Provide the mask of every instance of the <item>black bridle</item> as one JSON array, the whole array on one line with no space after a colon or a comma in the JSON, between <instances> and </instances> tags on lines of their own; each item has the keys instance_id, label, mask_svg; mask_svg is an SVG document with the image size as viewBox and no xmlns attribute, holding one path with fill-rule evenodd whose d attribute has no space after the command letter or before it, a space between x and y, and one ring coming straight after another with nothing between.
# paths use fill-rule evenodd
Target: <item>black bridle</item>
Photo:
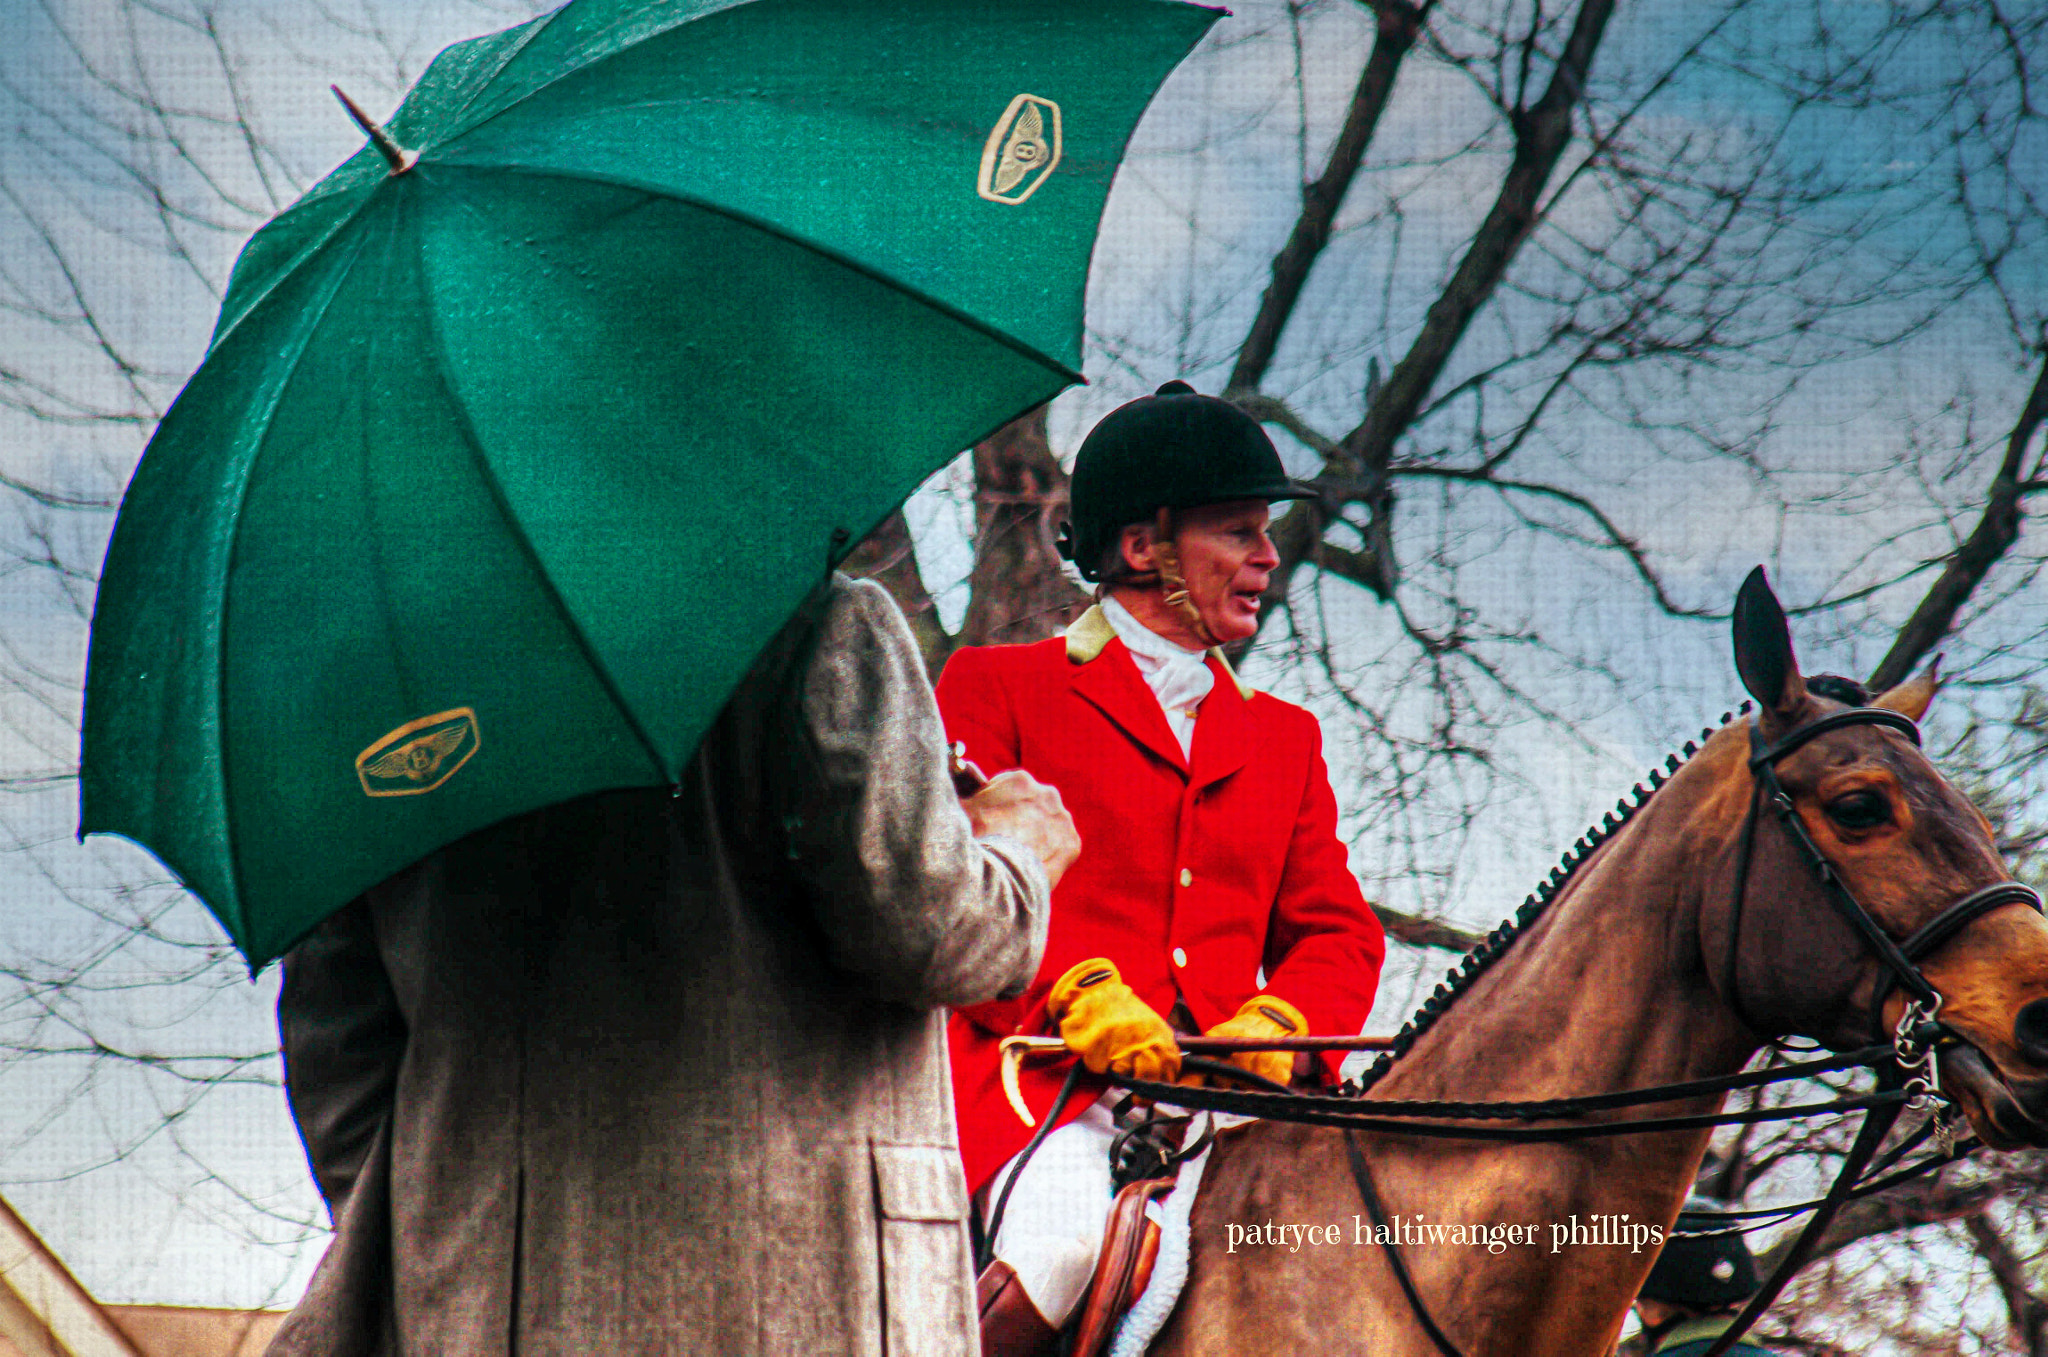
<instances>
[{"instance_id":1,"label":"black bridle","mask_svg":"<svg viewBox=\"0 0 2048 1357\"><path fill-rule=\"evenodd\" d=\"M1922 743L1917 724L1902 714L1882 708L1860 707L1828 714L1763 746L1760 715L1750 727L1750 766L1756 785L1741 837L1724 981L1724 999L1748 1027L1761 1031L1742 1008L1736 983L1741 921L1756 826L1763 806L1769 805L1836 910L1882 967L1871 1001L1871 1023L1881 1038L1884 1033L1883 1008L1894 985L1907 995L1907 1003L1892 1034L1894 1058L1906 1083L1908 1102L1870 1111L1838 1178L1775 1271L1703 1357L1723 1357L1762 1314L1818 1246L1822 1234L1900 1111L1906 1106L1931 1106L1941 1094L1933 1046L1944 1036L1955 1036L1938 1021L1945 1000L1917 965L1984 913L2011 904L2024 904L2041 913L2043 900L2033 888L2012 880L1991 883L1957 899L1903 940L1894 940L1860 902L1816 844L1776 774L1777 763L1822 734L1854 725L1878 725L1901 732L1917 747ZM1937 1127L1948 1126L1937 1111ZM1942 1129L1943 1144L1953 1133Z\"/></svg>"},{"instance_id":2,"label":"black bridle","mask_svg":"<svg viewBox=\"0 0 2048 1357\"><path fill-rule=\"evenodd\" d=\"M1902 941L1895 941L1856 897L1814 841L1777 776L1777 763L1819 736L1853 725L1876 725L1898 731L1920 746L1919 726L1904 715L1883 708L1861 707L1829 714L1790 732L1774 744L1763 746L1760 718L1750 726L1750 766L1756 786L1741 836L1724 979L1724 997L1745 1024L1761 1032L1740 1004L1736 972L1742 918L1756 825L1766 805L1776 814L1800 855L1823 886L1830 904L1883 967L1872 1001L1872 1025L1879 1038L1884 1039L1883 1006L1894 985L1907 993L1912 1028L1937 1019L1944 999L1916 965L1986 912L2011 904L2025 904L2039 912L2044 907L2036 890L2014 880L1995 882L1962 896Z\"/></svg>"}]
</instances>

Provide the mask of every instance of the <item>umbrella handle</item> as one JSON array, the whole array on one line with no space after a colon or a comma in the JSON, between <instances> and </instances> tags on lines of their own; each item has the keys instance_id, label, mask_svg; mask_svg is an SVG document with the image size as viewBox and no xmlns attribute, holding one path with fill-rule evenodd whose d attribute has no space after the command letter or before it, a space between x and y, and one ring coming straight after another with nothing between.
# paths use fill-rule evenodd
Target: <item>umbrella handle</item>
<instances>
[{"instance_id":1,"label":"umbrella handle","mask_svg":"<svg viewBox=\"0 0 2048 1357\"><path fill-rule=\"evenodd\" d=\"M977 793L987 786L989 780L979 767L965 757L966 743L957 740L947 746L948 768L957 796L964 799Z\"/></svg>"}]
</instances>

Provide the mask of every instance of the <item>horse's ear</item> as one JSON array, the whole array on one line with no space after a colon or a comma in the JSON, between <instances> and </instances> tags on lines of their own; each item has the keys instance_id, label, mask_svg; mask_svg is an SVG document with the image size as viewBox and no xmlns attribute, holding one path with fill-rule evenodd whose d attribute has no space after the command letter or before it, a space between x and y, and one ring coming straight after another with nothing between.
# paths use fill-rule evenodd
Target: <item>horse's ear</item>
<instances>
[{"instance_id":1,"label":"horse's ear","mask_svg":"<svg viewBox=\"0 0 2048 1357\"><path fill-rule=\"evenodd\" d=\"M1768 723L1783 725L1793 721L1807 702L1807 691L1797 666L1784 613L1760 566L1751 572L1739 590L1733 613L1734 660L1744 686L1759 704Z\"/></svg>"},{"instance_id":2,"label":"horse's ear","mask_svg":"<svg viewBox=\"0 0 2048 1357\"><path fill-rule=\"evenodd\" d=\"M1939 671L1942 656L1938 655L1920 675L1905 680L1874 699L1871 705L1896 712L1916 722L1920 720L1942 683Z\"/></svg>"}]
</instances>

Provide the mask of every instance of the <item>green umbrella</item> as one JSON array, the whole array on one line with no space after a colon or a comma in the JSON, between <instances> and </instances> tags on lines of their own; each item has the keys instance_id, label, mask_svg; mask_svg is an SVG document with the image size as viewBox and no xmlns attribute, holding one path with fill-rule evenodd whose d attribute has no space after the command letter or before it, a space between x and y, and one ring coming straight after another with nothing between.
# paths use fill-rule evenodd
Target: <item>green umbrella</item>
<instances>
[{"instance_id":1,"label":"green umbrella","mask_svg":"<svg viewBox=\"0 0 2048 1357\"><path fill-rule=\"evenodd\" d=\"M441 845L507 816L604 788L672 783L752 659L838 554L951 455L1077 379L1084 286L1099 215L1124 144L1154 89L1218 14L1167 0L580 0L542 19L448 49L370 145L253 237L237 264L209 354L157 431L128 490L103 569L87 671L81 832L117 832L146 846L207 904L258 967L355 894Z\"/></svg>"}]
</instances>

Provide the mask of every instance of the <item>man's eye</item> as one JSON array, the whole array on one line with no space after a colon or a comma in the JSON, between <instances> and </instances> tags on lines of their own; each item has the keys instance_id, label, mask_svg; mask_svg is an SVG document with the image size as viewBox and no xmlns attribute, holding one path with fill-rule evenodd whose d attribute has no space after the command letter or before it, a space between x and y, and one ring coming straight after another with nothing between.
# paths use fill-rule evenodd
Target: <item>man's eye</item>
<instances>
[{"instance_id":1,"label":"man's eye","mask_svg":"<svg viewBox=\"0 0 2048 1357\"><path fill-rule=\"evenodd\" d=\"M1866 790L1846 794L1826 804L1826 814L1839 825L1849 830L1864 830L1889 822L1891 818L1890 803L1881 793Z\"/></svg>"}]
</instances>

